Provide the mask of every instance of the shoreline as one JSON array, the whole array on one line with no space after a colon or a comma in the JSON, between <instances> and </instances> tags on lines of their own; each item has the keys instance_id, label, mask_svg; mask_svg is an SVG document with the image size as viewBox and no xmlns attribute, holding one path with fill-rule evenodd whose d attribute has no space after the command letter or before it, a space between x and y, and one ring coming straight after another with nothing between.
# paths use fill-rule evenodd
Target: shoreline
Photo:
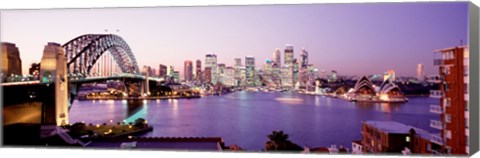
<instances>
[{"instance_id":1,"label":"shoreline","mask_svg":"<svg viewBox=\"0 0 480 158\"><path fill-rule=\"evenodd\" d=\"M130 97L126 98L112 97L94 98L77 98L75 99L80 101L91 100L154 100L161 99L159 100L176 99L194 99L201 98L201 96L182 96L176 97L168 96L170 97L165 97L161 96L163 97Z\"/></svg>"}]
</instances>

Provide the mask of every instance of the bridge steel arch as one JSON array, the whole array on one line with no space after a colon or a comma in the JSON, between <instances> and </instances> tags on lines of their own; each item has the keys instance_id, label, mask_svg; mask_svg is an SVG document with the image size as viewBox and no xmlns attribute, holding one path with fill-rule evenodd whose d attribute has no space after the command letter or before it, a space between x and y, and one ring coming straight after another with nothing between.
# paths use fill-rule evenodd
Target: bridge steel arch
<instances>
[{"instance_id":1,"label":"bridge steel arch","mask_svg":"<svg viewBox=\"0 0 480 158\"><path fill-rule=\"evenodd\" d=\"M76 75L87 76L90 72L94 65L97 61L105 52L109 51L112 55L113 58L120 68L123 73L139 74L140 72L136 59L127 43L120 36L112 34L88 34L79 36L62 45L64 49L67 60L67 68L70 75Z\"/></svg>"}]
</instances>

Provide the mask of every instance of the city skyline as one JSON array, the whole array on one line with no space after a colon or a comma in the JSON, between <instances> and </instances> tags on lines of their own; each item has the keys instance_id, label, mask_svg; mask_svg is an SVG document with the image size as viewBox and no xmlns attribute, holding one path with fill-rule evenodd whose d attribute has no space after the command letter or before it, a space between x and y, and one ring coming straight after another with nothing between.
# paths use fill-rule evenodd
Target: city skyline
<instances>
[{"instance_id":1,"label":"city skyline","mask_svg":"<svg viewBox=\"0 0 480 158\"><path fill-rule=\"evenodd\" d=\"M54 10L14 10L2 12L2 42L15 43L19 49L22 62L22 71L25 75L31 63L40 61L42 48L48 42L64 43L77 36L90 33L111 33L120 35L132 49L140 66L146 65L158 68L158 64L171 65L182 73L184 60L205 60L205 54L217 54L219 63L224 63L228 66L234 66L234 58L241 58L245 61L245 56L254 56L256 67L262 67L266 58L271 59L276 47L281 50L281 58L283 63L285 44L291 44L294 48L294 58L300 59L301 48L305 48L309 53L309 62L320 70L336 70L339 74L359 76L382 73L390 69L395 70L398 76L417 76L416 68L418 64L424 64L424 74L436 74L437 72L433 65L431 51L435 49L460 45L460 40L467 44L467 3L380 3L376 4L354 4L276 5L208 7L179 7L137 8ZM96 17L94 24L84 25L90 19L82 17L92 17ZM132 19L136 22L124 22ZM67 16L76 18L66 19Z\"/></svg>"}]
</instances>

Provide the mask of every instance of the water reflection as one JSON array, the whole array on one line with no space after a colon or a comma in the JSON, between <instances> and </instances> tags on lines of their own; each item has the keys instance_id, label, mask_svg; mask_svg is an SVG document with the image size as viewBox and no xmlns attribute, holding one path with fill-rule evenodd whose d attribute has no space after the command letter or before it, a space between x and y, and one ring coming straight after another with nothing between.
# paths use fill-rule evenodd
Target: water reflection
<instances>
[{"instance_id":1,"label":"water reflection","mask_svg":"<svg viewBox=\"0 0 480 158\"><path fill-rule=\"evenodd\" d=\"M106 122L110 120L124 120L128 123L140 117L147 119L150 124L154 126L154 130L144 136L187 137L198 137L221 136L228 143L236 144L247 150L262 150L267 135L273 130L283 130L292 136L292 140L298 144L308 144L314 146L328 146L334 143L349 146L352 140L361 139L361 121L370 120L392 120L430 130L429 120L440 116L429 113L429 104L438 104L438 99L424 98L411 98L408 103L400 104L376 103L354 103L339 99L326 97L292 94L266 93L255 93L239 92L221 96L207 96L199 99L181 100L164 100L156 101L152 100L145 102L141 100L129 100L115 101L115 109L112 114L108 114L111 107L110 102L76 101L70 112L70 122L76 122L83 121L94 124ZM284 98L279 100L275 98Z\"/></svg>"},{"instance_id":2,"label":"water reflection","mask_svg":"<svg viewBox=\"0 0 480 158\"><path fill-rule=\"evenodd\" d=\"M172 101L173 105L173 116L176 118L178 118L178 100L177 99L173 99Z\"/></svg>"},{"instance_id":3,"label":"water reflection","mask_svg":"<svg viewBox=\"0 0 480 158\"><path fill-rule=\"evenodd\" d=\"M315 96L315 104L316 106L320 106L321 105L320 100L320 96Z\"/></svg>"},{"instance_id":4,"label":"water reflection","mask_svg":"<svg viewBox=\"0 0 480 158\"><path fill-rule=\"evenodd\" d=\"M405 105L402 103L379 103L361 102L355 102L354 105L359 108L365 110L369 110L374 109L374 110L386 113L393 113L392 108L395 112L398 111L400 106Z\"/></svg>"},{"instance_id":5,"label":"water reflection","mask_svg":"<svg viewBox=\"0 0 480 158\"><path fill-rule=\"evenodd\" d=\"M127 103L127 109L125 117L125 122L130 123L128 122L133 122L138 118L145 118L145 117L147 110L147 102L144 101L146 100L128 100Z\"/></svg>"},{"instance_id":6,"label":"water reflection","mask_svg":"<svg viewBox=\"0 0 480 158\"><path fill-rule=\"evenodd\" d=\"M275 98L275 100L282 103L291 104L303 104L304 100L301 98L284 97L278 97L280 98Z\"/></svg>"}]
</instances>

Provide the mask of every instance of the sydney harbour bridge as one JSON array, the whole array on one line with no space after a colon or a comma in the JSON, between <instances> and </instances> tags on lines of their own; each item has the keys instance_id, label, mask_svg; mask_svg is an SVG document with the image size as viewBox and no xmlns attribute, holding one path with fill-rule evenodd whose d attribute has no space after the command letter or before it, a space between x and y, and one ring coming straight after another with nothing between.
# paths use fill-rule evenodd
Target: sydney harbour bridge
<instances>
[{"instance_id":1,"label":"sydney harbour bridge","mask_svg":"<svg viewBox=\"0 0 480 158\"><path fill-rule=\"evenodd\" d=\"M58 126L69 124L69 119L68 115L70 107L74 104L74 100L82 84L98 82L103 82L109 80L120 80L124 82L127 87L135 86L140 88L131 89L126 87L127 98L134 99L140 99L146 96L151 82L156 83L164 80L160 78L149 77L147 73L142 75L134 55L127 42L117 35L111 34L87 34L76 37L62 45L55 43L49 43L45 46L42 58L38 80L30 81L1 83L1 87L3 88L4 106L3 112L4 116L4 125L23 123L28 123L39 124L41 127L40 135L45 136L53 134L58 134Z\"/></svg>"}]
</instances>

